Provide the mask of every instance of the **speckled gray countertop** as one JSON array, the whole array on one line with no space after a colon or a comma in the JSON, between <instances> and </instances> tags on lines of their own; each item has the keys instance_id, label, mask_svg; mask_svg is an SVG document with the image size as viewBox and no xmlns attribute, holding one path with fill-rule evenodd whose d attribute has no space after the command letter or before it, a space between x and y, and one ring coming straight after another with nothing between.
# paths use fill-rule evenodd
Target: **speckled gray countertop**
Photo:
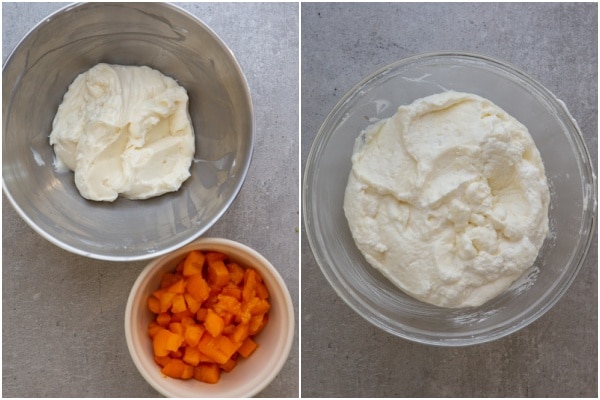
<instances>
[{"instance_id":1,"label":"speckled gray countertop","mask_svg":"<svg viewBox=\"0 0 600 400\"><path fill-rule=\"evenodd\" d=\"M3 195L2 279L3 303L2 349L2 396L7 397L154 397L159 396L137 371L129 355L124 336L124 312L129 290L147 262L117 263L93 260L71 254L53 245L32 230L14 211ZM204 236L227 238L240 241L259 251L276 266L288 286L294 305L298 322L299 260L298 154L299 142L298 110L299 28L298 3L178 3L181 7L194 14L215 31L233 51L246 75L252 96L255 115L255 138L253 158L245 183L230 209ZM18 43L34 25L65 4L49 3L2 3L3 62ZM259 397L299 397L298 323L295 342L283 369L271 384L260 393Z\"/></svg>"},{"instance_id":2,"label":"speckled gray countertop","mask_svg":"<svg viewBox=\"0 0 600 400\"><path fill-rule=\"evenodd\" d=\"M597 235L593 240L585 265L565 296L545 315L522 331L495 342L466 348L438 348L413 343L383 332L358 316L336 295L317 266L303 231L301 257L302 395L306 397L547 397L598 397L597 343L598 314ZM302 78L301 159L303 170L313 139L326 116L343 94L367 75L399 59L421 53L440 51L465 51L483 54L506 61L528 72L566 103L581 128L594 162L597 167L598 108L597 63L598 35L597 4L490 4L486 3L448 4L441 3L409 4L396 3L342 4L301 3L301 74Z\"/></svg>"},{"instance_id":3,"label":"speckled gray countertop","mask_svg":"<svg viewBox=\"0 0 600 400\"><path fill-rule=\"evenodd\" d=\"M254 100L256 136L255 150L247 181L229 211L205 234L243 241L263 253L280 270L301 318L302 373L299 386L299 345L295 343L285 367L260 397L298 397L300 385L303 397L409 397L468 396L597 397L597 235L581 272L564 297L541 319L519 332L496 342L465 348L438 348L415 344L382 332L358 316L334 293L315 262L303 231L301 240L302 306L299 305L298 171L304 164L317 129L340 97L364 76L398 59L420 53L444 50L472 51L501 59L528 71L567 104L580 126L597 166L597 69L597 4L395 4L255 3L249 4L189 3L180 5L206 22L232 49L246 74ZM3 343L3 397L158 397L137 371L128 354L123 334L124 308L130 288L146 262L122 264L91 260L65 252L40 237L18 217L3 195ZM49 3L3 4L3 60L37 22L62 5ZM298 127L298 6L301 10L302 69L302 128Z\"/></svg>"}]
</instances>

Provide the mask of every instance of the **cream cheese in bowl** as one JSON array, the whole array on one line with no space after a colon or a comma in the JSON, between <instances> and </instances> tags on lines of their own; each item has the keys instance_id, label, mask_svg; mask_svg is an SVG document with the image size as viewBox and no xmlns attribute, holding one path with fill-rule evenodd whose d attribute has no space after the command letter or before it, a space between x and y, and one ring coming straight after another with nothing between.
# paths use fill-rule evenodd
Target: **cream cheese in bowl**
<instances>
[{"instance_id":1,"label":"cream cheese in bowl","mask_svg":"<svg viewBox=\"0 0 600 400\"><path fill-rule=\"evenodd\" d=\"M407 106L401 106L394 115L367 127L356 140L352 157L352 167L345 192L344 209L355 242L367 261L408 294L422 301L442 307L457 307L478 306L502 293L533 264L548 232L548 210L550 195L541 157L526 127L492 102L477 95L448 91L419 99Z\"/></svg>"},{"instance_id":2,"label":"cream cheese in bowl","mask_svg":"<svg viewBox=\"0 0 600 400\"><path fill-rule=\"evenodd\" d=\"M253 103L246 78L233 52L219 36L195 16L169 3L81 3L66 6L42 21L24 38L7 59L3 69L3 188L7 198L21 217L41 236L65 250L90 258L115 261L130 261L154 258L177 249L202 235L227 211L242 188L252 159L254 136ZM120 73L103 68L87 95L104 97L104 107L120 110L118 118L111 112L103 118L81 118L94 123L92 137L81 163L87 169L89 188L101 188L99 195L108 201L90 201L82 196L72 172L56 168L56 146L51 146L49 140L55 117L69 87L79 75L99 65L145 66L173 79L170 83L149 76L155 74L146 69L142 77L121 79ZM74 127L89 107L78 101L72 113L64 113ZM192 143L187 142L190 134L184 109L184 91L175 87L174 82L186 90L188 102L186 108L194 130ZM107 96L99 87L112 87L113 83L122 90L123 98ZM120 156L132 153L123 166L137 164L137 170L121 174ZM140 201L131 199L175 189L179 181L183 181L178 189ZM111 136L119 131L124 128L122 141L112 142ZM157 168L170 175L165 179L157 179ZM100 171L108 169L117 172L103 177ZM139 187L128 186L132 175ZM99 167L98 161L109 164L110 168ZM141 82L124 88L132 79ZM123 102L124 109L115 104L116 99ZM94 144L106 147L102 150L93 148ZM133 152L122 150L131 144ZM115 192L122 192L112 202Z\"/></svg>"},{"instance_id":3,"label":"cream cheese in bowl","mask_svg":"<svg viewBox=\"0 0 600 400\"><path fill-rule=\"evenodd\" d=\"M189 99L186 90L173 79L154 69L144 66L125 66L100 63L77 77L69 87L53 121L50 143L55 148L57 168L74 171L75 185L85 199L100 201L114 201L119 195L131 199L146 199L177 190L190 175L189 169L194 155L194 132L187 108Z\"/></svg>"},{"instance_id":4,"label":"cream cheese in bowl","mask_svg":"<svg viewBox=\"0 0 600 400\"><path fill-rule=\"evenodd\" d=\"M346 93L327 116L313 142L304 171L302 207L307 236L313 255L326 279L339 296L364 319L391 334L421 343L444 346L463 346L492 341L518 331L544 315L566 291L582 266L594 232L596 213L596 182L591 160L580 132L563 103L537 81L513 66L485 56L465 53L434 53L418 55L398 61L370 74ZM427 103L418 100L445 93L447 104L458 103L447 110L458 113L465 105L478 110L470 121L459 118L466 129L473 123L494 128L473 145L468 128L457 143L437 142L433 131L421 126L420 130L427 137L397 136L404 147L428 161L412 166L406 162L393 172L399 180L390 186L391 171L366 175L373 181L365 194L387 199L384 203L366 203L364 223L383 224L381 227L361 227L374 235L360 240L379 242L369 250L374 256L417 258L419 251L414 244L400 243L404 240L419 242L426 261L413 264L412 269L421 269L413 280L405 279L414 293L404 289L372 264L359 246L344 208L349 177L355 172L357 137L379 136L375 132L390 123L406 123L396 107L421 104L411 112L442 109L440 99ZM401 223L389 224L382 221L386 215L406 221L408 229L404 238L386 242L374 236L382 233L397 238L394 227L403 227ZM468 162L478 160L477 169L469 175L453 173ZM372 156L372 163L386 165L402 162L392 157ZM524 254L518 255L506 245L511 241L525 246ZM393 141L381 141L378 151L391 154ZM449 100L457 93L478 95L467 101ZM505 199L514 194L520 207L507 207ZM536 252L533 263L520 274L517 263L527 264ZM504 114L510 115L526 128L535 143L534 147L525 130ZM480 290L459 282L467 276ZM544 174L549 190L549 203L545 203ZM502 265L494 264L501 251L506 258ZM479 306L460 306L463 301L473 303L485 301ZM486 302L488 290L500 293ZM525 190L497 190L514 186ZM544 229L545 214L548 219L548 234ZM496 278L489 270L499 266ZM398 183L403 180L410 186L402 188ZM456 136L446 131L440 137ZM445 113L435 112L436 117L443 118ZM517 279L505 289L506 281ZM368 127L379 122L378 129ZM476 120L483 115L485 123ZM402 215L408 209L409 219ZM518 142L522 148L512 148Z\"/></svg>"}]
</instances>

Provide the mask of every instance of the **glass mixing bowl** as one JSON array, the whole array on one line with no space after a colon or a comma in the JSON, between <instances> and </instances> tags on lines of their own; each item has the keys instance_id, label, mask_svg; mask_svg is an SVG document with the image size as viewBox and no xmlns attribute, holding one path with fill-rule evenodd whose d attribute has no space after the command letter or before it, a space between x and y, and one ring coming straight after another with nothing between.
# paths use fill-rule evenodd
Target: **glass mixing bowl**
<instances>
[{"instance_id":1,"label":"glass mixing bowl","mask_svg":"<svg viewBox=\"0 0 600 400\"><path fill-rule=\"evenodd\" d=\"M473 54L437 53L416 56L399 61L372 74L346 93L330 113L317 134L308 157L303 182L303 215L308 239L316 260L326 278L337 293L350 307L372 324L394 335L418 342L435 345L458 346L487 342L505 336L530 324L551 308L565 292L581 268L592 238L596 216L596 181L591 160L577 125L562 102L540 84L523 72L500 61ZM542 156L551 192L550 217L550 232L533 266L503 294L479 307L456 309L441 308L421 302L405 294L366 262L353 241L343 210L344 193L351 166L351 157L355 140L362 130L375 121L392 116L399 105L407 105L419 98L447 90L453 90L473 93L489 99L527 126Z\"/></svg>"},{"instance_id":2,"label":"glass mixing bowl","mask_svg":"<svg viewBox=\"0 0 600 400\"><path fill-rule=\"evenodd\" d=\"M51 242L73 253L104 260L119 261L148 259L167 253L197 238L218 220L230 206L244 182L251 158L253 145L253 109L248 85L242 70L230 49L213 31L194 16L175 6L163 3L83 3L64 7L35 26L9 56L3 68L2 107L2 167L4 192L21 217L36 231ZM112 203L87 201L81 196L75 186L72 172L58 172L53 168L54 152L48 141L53 119L67 89L76 76L101 62L128 65L147 65L175 79L187 90L189 97L189 112L195 132L196 153L190 170L191 176L178 191L150 199L133 201L121 198Z\"/></svg>"}]
</instances>

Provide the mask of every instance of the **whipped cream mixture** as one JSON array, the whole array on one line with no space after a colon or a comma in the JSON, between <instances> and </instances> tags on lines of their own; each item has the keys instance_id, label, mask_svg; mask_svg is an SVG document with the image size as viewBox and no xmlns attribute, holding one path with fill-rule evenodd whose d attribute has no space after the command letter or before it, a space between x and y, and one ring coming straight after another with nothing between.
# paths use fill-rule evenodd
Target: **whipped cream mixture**
<instances>
[{"instance_id":1,"label":"whipped cream mixture","mask_svg":"<svg viewBox=\"0 0 600 400\"><path fill-rule=\"evenodd\" d=\"M502 293L533 264L548 232L549 191L541 157L526 127L488 100L476 95L449 91L420 99L410 105L399 107L395 115L368 127L356 140L352 157L352 168L345 193L344 210L355 242L367 261L406 293L422 301L439 306L454 308L480 305Z\"/></svg>"},{"instance_id":2,"label":"whipped cream mixture","mask_svg":"<svg viewBox=\"0 0 600 400\"><path fill-rule=\"evenodd\" d=\"M87 199L99 201L114 201L119 195L131 199L145 199L178 190L181 185L190 175L189 170L195 149L193 129L187 109L188 101L187 92L176 81L149 67L98 64L86 72L79 75L69 87L54 119L50 140L57 158L55 166L59 169L65 166L74 172L75 183L81 195Z\"/></svg>"}]
</instances>

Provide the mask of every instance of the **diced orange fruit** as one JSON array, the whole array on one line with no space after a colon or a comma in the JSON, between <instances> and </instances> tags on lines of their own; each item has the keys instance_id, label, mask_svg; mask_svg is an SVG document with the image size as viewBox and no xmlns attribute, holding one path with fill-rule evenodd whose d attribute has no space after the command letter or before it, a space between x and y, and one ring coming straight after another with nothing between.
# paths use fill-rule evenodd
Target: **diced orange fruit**
<instances>
[{"instance_id":1,"label":"diced orange fruit","mask_svg":"<svg viewBox=\"0 0 600 400\"><path fill-rule=\"evenodd\" d=\"M229 372L234 369L237 365L237 359L231 358L224 364L219 364L219 366L223 371L228 372Z\"/></svg>"},{"instance_id":2,"label":"diced orange fruit","mask_svg":"<svg viewBox=\"0 0 600 400\"><path fill-rule=\"evenodd\" d=\"M155 356L165 356L172 352L177 351L183 342L184 338L180 335L172 332L169 330L162 328L157 331L153 338L153 348Z\"/></svg>"},{"instance_id":3,"label":"diced orange fruit","mask_svg":"<svg viewBox=\"0 0 600 400\"><path fill-rule=\"evenodd\" d=\"M148 325L148 334L151 339L155 361L165 376L178 379L194 379L208 383L218 383L221 372L230 372L239 364L238 356L247 358L259 347L254 337L267 323L270 306L268 289L259 273L254 268L244 268L220 252L191 251L177 265L174 271L163 274L159 287L147 300L148 309L156 316Z\"/></svg>"},{"instance_id":4,"label":"diced orange fruit","mask_svg":"<svg viewBox=\"0 0 600 400\"><path fill-rule=\"evenodd\" d=\"M171 311L174 313L179 313L184 311L187 310L187 305L184 298L184 294L178 293L173 297L172 302L172 306Z\"/></svg>"},{"instance_id":5,"label":"diced orange fruit","mask_svg":"<svg viewBox=\"0 0 600 400\"><path fill-rule=\"evenodd\" d=\"M185 282L183 279L179 279L174 283L167 288L166 291L170 293L181 294L185 293Z\"/></svg>"},{"instance_id":6,"label":"diced orange fruit","mask_svg":"<svg viewBox=\"0 0 600 400\"><path fill-rule=\"evenodd\" d=\"M184 299L186 303L187 307L192 313L196 313L200 307L201 303L193 296L189 293L185 293L184 295Z\"/></svg>"},{"instance_id":7,"label":"diced orange fruit","mask_svg":"<svg viewBox=\"0 0 600 400\"><path fill-rule=\"evenodd\" d=\"M201 275L195 274L188 277L186 286L186 290L197 302L201 303L208 299L210 292L210 288L207 283Z\"/></svg>"},{"instance_id":8,"label":"diced orange fruit","mask_svg":"<svg viewBox=\"0 0 600 400\"><path fill-rule=\"evenodd\" d=\"M216 312L211 309L208 309L207 315L204 322L204 326L209 333L214 337L220 336L225 325L223 319Z\"/></svg>"},{"instance_id":9,"label":"diced orange fruit","mask_svg":"<svg viewBox=\"0 0 600 400\"><path fill-rule=\"evenodd\" d=\"M210 383L217 383L220 378L220 370L217 364L211 363L202 363L194 368L193 377L198 380L203 382Z\"/></svg>"},{"instance_id":10,"label":"diced orange fruit","mask_svg":"<svg viewBox=\"0 0 600 400\"><path fill-rule=\"evenodd\" d=\"M226 267L223 261L218 259L211 261L209 258L208 263L208 281L211 287L216 288L221 288L228 284L229 280L229 272Z\"/></svg>"},{"instance_id":11,"label":"diced orange fruit","mask_svg":"<svg viewBox=\"0 0 600 400\"><path fill-rule=\"evenodd\" d=\"M244 270L239 264L232 262L227 264L226 265L229 272L230 280L235 286L239 286L239 285L243 280L244 274Z\"/></svg>"},{"instance_id":12,"label":"diced orange fruit","mask_svg":"<svg viewBox=\"0 0 600 400\"><path fill-rule=\"evenodd\" d=\"M184 339L187 345L192 347L196 347L202 336L205 330L202 325L198 325L194 325L186 326L184 335Z\"/></svg>"},{"instance_id":13,"label":"diced orange fruit","mask_svg":"<svg viewBox=\"0 0 600 400\"><path fill-rule=\"evenodd\" d=\"M168 326L168 325L171 321L171 314L165 312L157 315L156 319L155 319L158 324L164 327Z\"/></svg>"},{"instance_id":14,"label":"diced orange fruit","mask_svg":"<svg viewBox=\"0 0 600 400\"><path fill-rule=\"evenodd\" d=\"M152 313L157 314L161 313L160 300L157 298L152 296L148 298L147 303L148 303L148 307Z\"/></svg>"},{"instance_id":15,"label":"diced orange fruit","mask_svg":"<svg viewBox=\"0 0 600 400\"><path fill-rule=\"evenodd\" d=\"M186 257L183 263L182 275L185 277L188 277L195 274L201 274L203 267L205 259L205 255L200 251L191 251Z\"/></svg>"},{"instance_id":16,"label":"diced orange fruit","mask_svg":"<svg viewBox=\"0 0 600 400\"><path fill-rule=\"evenodd\" d=\"M257 343L253 341L250 337L246 337L246 338L239 348L238 352L241 356L245 358L249 357L252 352L258 347Z\"/></svg>"},{"instance_id":17,"label":"diced orange fruit","mask_svg":"<svg viewBox=\"0 0 600 400\"><path fill-rule=\"evenodd\" d=\"M193 366L197 366L200 362L201 353L200 352L196 347L188 346L184 349L183 361L186 363Z\"/></svg>"},{"instance_id":18,"label":"diced orange fruit","mask_svg":"<svg viewBox=\"0 0 600 400\"><path fill-rule=\"evenodd\" d=\"M163 367L161 371L164 375L175 378L182 378L185 368L185 364L182 360L178 359L173 359Z\"/></svg>"}]
</instances>

